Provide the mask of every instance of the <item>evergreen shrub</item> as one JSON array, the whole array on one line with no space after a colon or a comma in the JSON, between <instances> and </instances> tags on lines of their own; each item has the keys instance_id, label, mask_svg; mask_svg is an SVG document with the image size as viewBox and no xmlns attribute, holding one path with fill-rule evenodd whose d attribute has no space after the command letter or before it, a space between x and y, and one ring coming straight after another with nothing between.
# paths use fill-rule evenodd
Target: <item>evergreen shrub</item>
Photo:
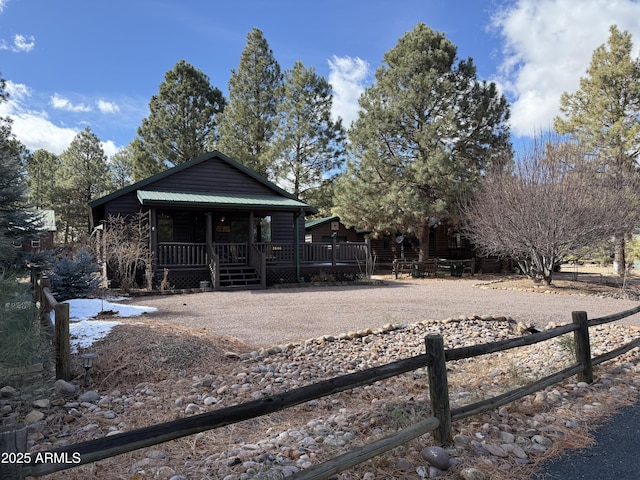
<instances>
[{"instance_id":1,"label":"evergreen shrub","mask_svg":"<svg viewBox=\"0 0 640 480\"><path fill-rule=\"evenodd\" d=\"M85 250L80 250L73 259L68 257L63 258L53 266L51 278L51 289L58 302L76 298L86 298L97 289L100 280L96 274L99 268L92 255Z\"/></svg>"}]
</instances>

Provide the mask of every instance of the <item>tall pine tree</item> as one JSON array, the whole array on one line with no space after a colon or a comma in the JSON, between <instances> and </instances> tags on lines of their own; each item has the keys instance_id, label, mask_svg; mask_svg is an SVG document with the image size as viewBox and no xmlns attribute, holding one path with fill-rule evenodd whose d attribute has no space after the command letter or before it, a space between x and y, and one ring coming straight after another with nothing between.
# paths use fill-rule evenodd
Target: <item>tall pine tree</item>
<instances>
[{"instance_id":1,"label":"tall pine tree","mask_svg":"<svg viewBox=\"0 0 640 480\"><path fill-rule=\"evenodd\" d=\"M229 83L229 102L220 122L220 134L219 151L236 160L266 177L274 177L274 165L279 153L274 145L274 136L278 126L278 104L282 101L283 89L283 76L279 65L262 32L255 27L247 36L247 44L241 55L238 71L233 70Z\"/></svg>"},{"instance_id":2,"label":"tall pine tree","mask_svg":"<svg viewBox=\"0 0 640 480\"><path fill-rule=\"evenodd\" d=\"M212 149L217 142L218 136L218 116L224 109L226 101L221 91L210 84L209 77L185 61L180 59L171 71L167 72L157 94L152 97L149 105L150 115L142 121L142 125L138 129L138 138L132 145L136 153L136 160L141 162L135 177L140 179L163 170L168 167L178 165Z\"/></svg>"},{"instance_id":3,"label":"tall pine tree","mask_svg":"<svg viewBox=\"0 0 640 480\"><path fill-rule=\"evenodd\" d=\"M295 194L306 200L319 196L318 190L326 186L324 182L344 162L345 134L341 119L334 121L330 118L333 98L330 84L321 76L316 73L313 67L307 69L299 60L285 75L284 99L278 106L280 120L276 135L275 147L281 154L276 166L278 180Z\"/></svg>"},{"instance_id":4,"label":"tall pine tree","mask_svg":"<svg viewBox=\"0 0 640 480\"><path fill-rule=\"evenodd\" d=\"M27 159L27 174L28 196L31 204L37 209L51 209L55 201L55 197L56 177L55 172L60 168L61 164L59 157L52 153L42 149L38 149L31 155Z\"/></svg>"},{"instance_id":5,"label":"tall pine tree","mask_svg":"<svg viewBox=\"0 0 640 480\"><path fill-rule=\"evenodd\" d=\"M559 117L555 118L554 127L559 133L572 135L589 148L594 159L603 162L602 172L611 177L611 181L617 183L619 188L625 188L625 183L628 178L638 175L637 159L640 154L640 80L640 59L632 59L631 54L633 48L631 34L619 31L616 26L611 26L608 42L595 50L585 77L580 79L579 89L573 93L562 93L560 109L565 118ZM615 236L614 243L614 273L623 274L625 270L625 235L632 233L623 229L611 233ZM629 209L631 205L618 205L622 209ZM622 213L612 212L613 217Z\"/></svg>"},{"instance_id":6,"label":"tall pine tree","mask_svg":"<svg viewBox=\"0 0 640 480\"><path fill-rule=\"evenodd\" d=\"M442 34L420 23L384 55L384 63L376 72L376 82L364 92L359 101L360 107L359 115L350 132L353 160L348 162L347 170L336 183L335 212L347 224L380 232L389 231L416 232L420 241L420 260L428 257L430 221L456 215L458 201L472 188L486 166L510 153L507 103L494 84L478 81L472 59L457 61L457 47Z\"/></svg>"},{"instance_id":7,"label":"tall pine tree","mask_svg":"<svg viewBox=\"0 0 640 480\"><path fill-rule=\"evenodd\" d=\"M14 247L21 244L23 240L33 235L37 226L32 215L27 212L25 176L23 161L26 150L24 146L13 137L11 130L11 121L5 118L0 118L0 277L16 264L19 250ZM5 80L0 77L0 103L6 101Z\"/></svg>"},{"instance_id":8,"label":"tall pine tree","mask_svg":"<svg viewBox=\"0 0 640 480\"><path fill-rule=\"evenodd\" d=\"M91 130L89 126L77 134L69 146L60 156L62 162L57 183L57 196L58 202L55 208L57 215L64 225L64 243L66 244L83 239L90 231L90 222L88 202L99 197L104 194L109 186L109 177L106 157L98 137Z\"/></svg>"},{"instance_id":9,"label":"tall pine tree","mask_svg":"<svg viewBox=\"0 0 640 480\"><path fill-rule=\"evenodd\" d=\"M134 182L135 153L131 145L128 145L117 152L111 157L108 165L111 177L111 185L110 190L115 190L126 187Z\"/></svg>"}]
</instances>

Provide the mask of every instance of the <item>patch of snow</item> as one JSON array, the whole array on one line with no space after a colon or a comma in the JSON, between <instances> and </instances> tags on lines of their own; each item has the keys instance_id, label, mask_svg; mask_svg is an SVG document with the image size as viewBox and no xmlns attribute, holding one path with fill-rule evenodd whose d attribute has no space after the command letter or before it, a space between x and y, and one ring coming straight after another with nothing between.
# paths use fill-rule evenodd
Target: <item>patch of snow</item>
<instances>
[{"instance_id":1,"label":"patch of snow","mask_svg":"<svg viewBox=\"0 0 640 480\"><path fill-rule=\"evenodd\" d=\"M116 321L86 320L78 322L70 323L70 349L71 353L78 353L79 349L89 347L96 341L106 337L114 326L121 324L121 322Z\"/></svg>"},{"instance_id":2,"label":"patch of snow","mask_svg":"<svg viewBox=\"0 0 640 480\"><path fill-rule=\"evenodd\" d=\"M119 304L114 302L124 299L124 297L120 297L107 300L99 299L73 299L66 301L70 306L70 323L71 353L77 353L79 348L89 348L94 342L107 336L112 328L121 323L117 321L91 320L103 311L112 311L114 317L131 317L140 315L144 313L156 311L157 309L153 307ZM53 312L51 314L52 322L54 322L54 317Z\"/></svg>"}]
</instances>

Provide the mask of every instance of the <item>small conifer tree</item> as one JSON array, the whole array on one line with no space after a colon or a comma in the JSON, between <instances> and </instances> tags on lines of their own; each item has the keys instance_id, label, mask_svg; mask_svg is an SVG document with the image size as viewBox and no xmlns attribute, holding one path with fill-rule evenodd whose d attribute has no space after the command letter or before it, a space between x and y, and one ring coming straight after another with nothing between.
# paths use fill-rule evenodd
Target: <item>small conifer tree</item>
<instances>
[{"instance_id":1,"label":"small conifer tree","mask_svg":"<svg viewBox=\"0 0 640 480\"><path fill-rule=\"evenodd\" d=\"M62 301L74 298L82 298L86 297L98 287L100 280L95 273L100 269L95 261L93 256L85 250L80 250L73 259L66 257L54 265L51 280L52 289L58 301Z\"/></svg>"}]
</instances>

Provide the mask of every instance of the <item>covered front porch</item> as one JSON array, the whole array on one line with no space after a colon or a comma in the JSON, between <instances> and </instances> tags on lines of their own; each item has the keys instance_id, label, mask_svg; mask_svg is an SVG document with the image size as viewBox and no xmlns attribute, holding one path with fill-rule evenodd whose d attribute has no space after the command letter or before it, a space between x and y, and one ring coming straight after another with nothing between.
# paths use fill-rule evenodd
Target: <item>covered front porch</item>
<instances>
[{"instance_id":1,"label":"covered front porch","mask_svg":"<svg viewBox=\"0 0 640 480\"><path fill-rule=\"evenodd\" d=\"M279 283L295 283L305 281L322 272L343 277L355 278L360 270L364 271L368 253L368 246L365 242L351 243L338 242L335 236L330 243L305 243L303 235L304 211L260 208L246 209L228 205L186 206L179 209L168 205L149 205L151 228L151 249L153 256L154 283L159 286L163 284L178 288L194 288L204 281L210 282L214 289L228 287L260 288Z\"/></svg>"},{"instance_id":2,"label":"covered front porch","mask_svg":"<svg viewBox=\"0 0 640 480\"><path fill-rule=\"evenodd\" d=\"M368 252L367 243L301 243L297 246L284 243L263 242L250 244L246 242L211 243L159 242L155 251L157 258L157 271L162 272L168 270L169 282L179 283L178 288L190 288L197 285L200 281L214 281L213 288L229 286L246 286L265 287L272 284L302 282L322 272L343 277L355 277L360 271L364 271Z\"/></svg>"}]
</instances>

